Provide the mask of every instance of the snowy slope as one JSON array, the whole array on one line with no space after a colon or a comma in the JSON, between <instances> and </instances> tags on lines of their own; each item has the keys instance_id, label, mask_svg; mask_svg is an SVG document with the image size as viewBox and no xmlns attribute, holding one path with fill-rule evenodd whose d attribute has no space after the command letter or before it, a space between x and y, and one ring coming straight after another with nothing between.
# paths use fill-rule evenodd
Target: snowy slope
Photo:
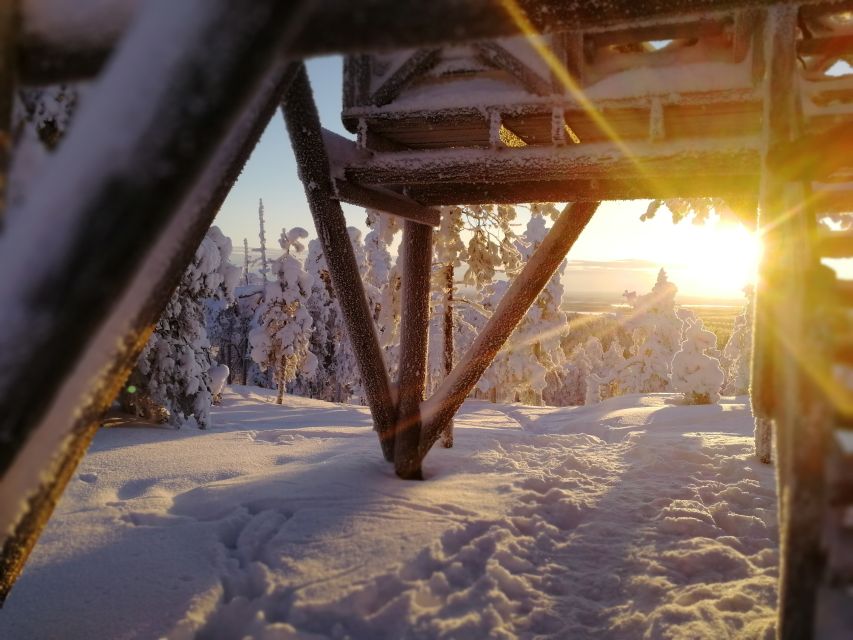
<instances>
[{"instance_id":1,"label":"snowy slope","mask_svg":"<svg viewBox=\"0 0 853 640\"><path fill-rule=\"evenodd\" d=\"M269 403L272 391L236 387L214 413L214 429L207 432L140 427L111 428L100 432L0 616L0 638L327 638L772 638L777 556L773 470L751 456L751 419L744 398L726 398L720 406L675 407L669 394L621 397L590 407L561 409L467 402L457 422L455 449L435 449L426 460L427 482L400 482L381 458L366 409L288 397L281 408Z\"/></svg>"}]
</instances>

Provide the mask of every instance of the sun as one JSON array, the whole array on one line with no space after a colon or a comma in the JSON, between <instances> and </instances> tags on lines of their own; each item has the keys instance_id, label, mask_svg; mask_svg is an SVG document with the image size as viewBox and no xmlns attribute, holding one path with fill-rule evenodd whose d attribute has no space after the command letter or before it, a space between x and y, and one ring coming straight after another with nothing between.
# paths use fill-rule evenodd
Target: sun
<instances>
[{"instance_id":1,"label":"sun","mask_svg":"<svg viewBox=\"0 0 853 640\"><path fill-rule=\"evenodd\" d=\"M742 225L717 220L701 225L677 225L676 233L666 239L666 246L660 246L661 253L671 265L673 280L683 292L708 297L732 298L738 296L746 285L755 283L762 250L760 238Z\"/></svg>"}]
</instances>

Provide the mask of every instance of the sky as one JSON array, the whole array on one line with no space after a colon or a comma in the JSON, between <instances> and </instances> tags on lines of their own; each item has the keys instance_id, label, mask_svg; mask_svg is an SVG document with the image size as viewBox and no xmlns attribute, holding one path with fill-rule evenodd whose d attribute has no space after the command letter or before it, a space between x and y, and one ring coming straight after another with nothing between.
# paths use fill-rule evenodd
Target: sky
<instances>
[{"instance_id":1,"label":"sky","mask_svg":"<svg viewBox=\"0 0 853 640\"><path fill-rule=\"evenodd\" d=\"M663 210L653 220L642 222L638 219L646 209L648 201L604 203L570 252L564 283L567 293L601 293L618 297L626 289L644 292L652 286L659 268L664 267L682 294L700 297L738 299L754 268L757 245L743 228L720 223L704 228L685 222L675 225ZM248 238L250 248L258 246L258 199L264 199L267 247L275 248L282 227L302 226L315 236L313 225L282 117L279 113L271 122L214 222L233 240L236 255L242 256L242 238ZM341 125L342 63L340 56L311 59L307 65L323 126L349 138L354 139ZM365 229L363 209L343 204L348 224Z\"/></svg>"}]
</instances>

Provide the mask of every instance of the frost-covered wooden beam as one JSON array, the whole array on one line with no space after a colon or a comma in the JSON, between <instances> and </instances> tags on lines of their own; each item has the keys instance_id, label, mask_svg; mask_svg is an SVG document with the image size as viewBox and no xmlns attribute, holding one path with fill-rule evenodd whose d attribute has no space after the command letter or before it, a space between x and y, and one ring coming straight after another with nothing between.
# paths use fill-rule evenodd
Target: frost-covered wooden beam
<instances>
[{"instance_id":1,"label":"frost-covered wooden beam","mask_svg":"<svg viewBox=\"0 0 853 640\"><path fill-rule=\"evenodd\" d=\"M376 428L385 458L393 462L394 449L393 434L396 414L389 379L347 229L346 221L335 191L321 125L305 66L300 64L298 73L282 105L282 109L310 209L338 299Z\"/></svg>"},{"instance_id":2,"label":"frost-covered wooden beam","mask_svg":"<svg viewBox=\"0 0 853 640\"><path fill-rule=\"evenodd\" d=\"M428 400L421 405L422 426L420 456L424 457L437 440L466 398L550 279L598 208L598 202L568 204L519 274L513 281L498 306L469 349Z\"/></svg>"},{"instance_id":3,"label":"frost-covered wooden beam","mask_svg":"<svg viewBox=\"0 0 853 640\"><path fill-rule=\"evenodd\" d=\"M343 167L348 163L369 159L372 155L370 151L360 147L355 143L332 131L322 128L322 139L330 165L329 170L332 176L337 197L342 201L364 207L377 209L404 219L432 226L438 226L440 222L440 214L438 210L426 207L403 195L380 187L366 187L343 180Z\"/></svg>"},{"instance_id":4,"label":"frost-covered wooden beam","mask_svg":"<svg viewBox=\"0 0 853 640\"><path fill-rule=\"evenodd\" d=\"M17 70L16 59L16 38L18 29L17 10L17 2L10 0L0 3L0 229L3 221L6 204L6 195L8 188L8 173L12 143L11 136L12 117Z\"/></svg>"},{"instance_id":5,"label":"frost-covered wooden beam","mask_svg":"<svg viewBox=\"0 0 853 640\"><path fill-rule=\"evenodd\" d=\"M414 9L409 3L396 0L363 0L356 4L349 0L318 0L312 4L316 9L304 21L298 37L283 49L284 53L297 57L336 53L361 52L427 46L452 42L481 40L521 34L521 28L500 0L436 0L420 3ZM29 81L56 82L95 75L132 19L138 0L76 0L70 13L68 0L23 0L24 36L20 49L22 74ZM586 29L604 29L685 16L701 17L709 12L776 4L827 4L818 0L801 0L796 2L765 0L659 0L651 4L634 0L613 0L603 3L586 0L518 0L518 4L534 28L544 33Z\"/></svg>"},{"instance_id":6,"label":"frost-covered wooden beam","mask_svg":"<svg viewBox=\"0 0 853 640\"><path fill-rule=\"evenodd\" d=\"M465 149L431 150L376 155L347 166L344 171L346 179L361 184L407 185L467 182L474 183L510 183L530 180L533 175L538 180L560 180L570 176L574 179L607 179L617 176L626 179L655 177L663 182L671 176L726 176L736 172L756 172L759 165L758 140L752 137L680 141L673 143L630 142L620 146L610 143L580 144L557 148L532 146L501 150L499 154L491 150Z\"/></svg>"},{"instance_id":7,"label":"frost-covered wooden beam","mask_svg":"<svg viewBox=\"0 0 853 640\"><path fill-rule=\"evenodd\" d=\"M343 180L337 179L334 184L336 192L340 200L362 207L376 209L406 220L433 227L440 226L440 212L436 209L425 206L408 197L380 187L366 187Z\"/></svg>"},{"instance_id":8,"label":"frost-covered wooden beam","mask_svg":"<svg viewBox=\"0 0 853 640\"><path fill-rule=\"evenodd\" d=\"M756 314L753 395L754 412L759 419L771 418L777 430L776 439L780 525L780 564L778 637L784 640L813 638L818 589L824 569L824 556L821 545L825 513L825 472L827 439L832 411L820 385L832 376L827 354L816 327L822 292L830 288L812 246L817 221L809 201L810 176L806 166L786 152L801 133L798 109L796 36L799 28L797 11L792 7L776 7L769 12L765 35L766 75L765 79L763 167L759 224L765 246L756 300Z\"/></svg>"},{"instance_id":9,"label":"frost-covered wooden beam","mask_svg":"<svg viewBox=\"0 0 853 640\"><path fill-rule=\"evenodd\" d=\"M398 396L398 415L395 433L395 473L403 479L422 479L420 447L421 421L420 406L424 398L427 366L432 255L432 228L407 221L404 225L401 249L402 273L402 308Z\"/></svg>"},{"instance_id":10,"label":"frost-covered wooden beam","mask_svg":"<svg viewBox=\"0 0 853 640\"><path fill-rule=\"evenodd\" d=\"M504 47L493 41L475 43L474 47L481 59L507 72L532 94L543 96L552 94L552 85L549 77L547 81Z\"/></svg>"},{"instance_id":11,"label":"frost-covered wooden beam","mask_svg":"<svg viewBox=\"0 0 853 640\"><path fill-rule=\"evenodd\" d=\"M394 100L407 85L416 77L431 69L440 60L441 48L425 48L416 51L386 79L382 83L371 96L370 101L373 105L381 106L389 103Z\"/></svg>"},{"instance_id":12,"label":"frost-covered wooden beam","mask_svg":"<svg viewBox=\"0 0 853 640\"><path fill-rule=\"evenodd\" d=\"M0 598L7 593L99 423L99 418L119 389L177 281L272 112L283 83L285 61L277 56L295 7L271 1L254 3L250 12L237 0L188 0L176 14L172 2L149 1L67 138L24 206L0 237L0 295L4 302L0 331L0 530L4 534L0 562ZM158 44L163 38L174 44L166 49ZM210 42L220 43L214 52L207 49ZM144 90L147 99L140 104L138 92ZM103 136L106 129L118 137Z\"/></svg>"},{"instance_id":13,"label":"frost-covered wooden beam","mask_svg":"<svg viewBox=\"0 0 853 640\"><path fill-rule=\"evenodd\" d=\"M758 189L759 178L757 172L752 174L669 176L664 180L636 177L624 179L530 180L507 183L484 182L480 183L415 184L407 187L407 193L420 203L431 206L450 205L461 203L480 204L620 200L719 197L735 200L755 199ZM853 197L846 195L846 201L853 211ZM839 198L834 201L838 210L841 206ZM747 215L754 220L755 208Z\"/></svg>"}]
</instances>

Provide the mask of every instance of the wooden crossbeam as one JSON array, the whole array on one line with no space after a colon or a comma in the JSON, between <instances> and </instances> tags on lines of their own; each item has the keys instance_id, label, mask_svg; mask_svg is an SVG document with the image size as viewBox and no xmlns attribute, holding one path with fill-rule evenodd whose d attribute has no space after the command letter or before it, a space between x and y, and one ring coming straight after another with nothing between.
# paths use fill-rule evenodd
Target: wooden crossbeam
<instances>
[{"instance_id":1,"label":"wooden crossbeam","mask_svg":"<svg viewBox=\"0 0 853 640\"><path fill-rule=\"evenodd\" d=\"M318 113L305 67L300 62L298 71L285 100L282 109L310 209L345 323L384 456L389 461L393 461L394 451L393 435L396 413L392 398L390 382L348 232L345 218L335 192Z\"/></svg>"},{"instance_id":2,"label":"wooden crossbeam","mask_svg":"<svg viewBox=\"0 0 853 640\"><path fill-rule=\"evenodd\" d=\"M719 197L738 201L757 198L759 178L757 170L753 173L722 175L688 175L670 176L663 180L650 180L639 177L548 180L529 180L507 183L477 183L461 181L443 184L412 184L406 190L415 201L429 206L452 205L461 202L472 204L512 204L532 202L554 202ZM826 196L825 202L835 210L853 211L853 193Z\"/></svg>"},{"instance_id":3,"label":"wooden crossbeam","mask_svg":"<svg viewBox=\"0 0 853 640\"><path fill-rule=\"evenodd\" d=\"M370 101L373 105L381 106L389 103L395 99L400 93L413 79L431 69L439 61L441 54L441 48L428 48L417 50L379 86L371 96Z\"/></svg>"},{"instance_id":4,"label":"wooden crossbeam","mask_svg":"<svg viewBox=\"0 0 853 640\"><path fill-rule=\"evenodd\" d=\"M530 181L532 175L538 180L560 180L570 176L574 179L607 179L617 175L629 179L660 178L661 183L674 176L725 176L737 173L757 172L759 161L758 140L752 137L713 140L697 140L690 145L641 142L630 142L621 147L611 143L593 143L559 147L528 147L505 149L498 154L490 150L458 149L381 154L344 167L345 179L361 184L403 185L458 183L509 183Z\"/></svg>"},{"instance_id":5,"label":"wooden crossbeam","mask_svg":"<svg viewBox=\"0 0 853 640\"><path fill-rule=\"evenodd\" d=\"M552 94L552 84L544 79L527 65L501 45L492 41L477 43L473 45L478 55L482 60L495 66L507 72L526 89L533 94L543 96Z\"/></svg>"},{"instance_id":6,"label":"wooden crossbeam","mask_svg":"<svg viewBox=\"0 0 853 640\"><path fill-rule=\"evenodd\" d=\"M431 226L438 226L440 222L440 214L438 210L426 207L403 195L381 187L367 187L346 181L340 177L334 177L335 196L340 200L363 207L377 209L404 219ZM361 148L352 141L324 128L322 132L322 140L330 165L329 170L332 176L344 175L342 167L347 163L368 160L374 155L369 151Z\"/></svg>"},{"instance_id":7,"label":"wooden crossbeam","mask_svg":"<svg viewBox=\"0 0 853 640\"><path fill-rule=\"evenodd\" d=\"M285 82L285 62L276 55L296 7L269 1L254 5L267 20L249 20L241 3L230 0L205 0L204 6L183 14L182 39L170 57L151 53L163 23L162 6L142 10L139 25L89 99L92 111L84 111L42 176L48 188L35 187L18 219L28 223L9 226L0 237L0 265L5 274L24 268L29 277L0 279L4 310L0 340L0 472L6 497L0 504L0 601L8 592L109 405L128 374L169 297L274 110ZM125 91L128 77L161 89L150 93L141 119L138 97ZM102 135L104 127L122 131L123 144L118 147ZM47 255L32 250L48 242L55 248ZM212 53L206 47L213 40L223 47ZM174 104L195 104L192 110L174 108Z\"/></svg>"},{"instance_id":8,"label":"wooden crossbeam","mask_svg":"<svg viewBox=\"0 0 853 640\"><path fill-rule=\"evenodd\" d=\"M379 187L367 187L349 182L345 180L338 179L334 181L336 195L341 200L360 207L376 209L402 219L433 227L440 226L440 212L436 209L422 205L414 200L390 190Z\"/></svg>"},{"instance_id":9,"label":"wooden crossbeam","mask_svg":"<svg viewBox=\"0 0 853 640\"><path fill-rule=\"evenodd\" d=\"M504 8L499 0L436 0L420 4L415 12L409 4L395 0L365 0L355 9L351 0L318 0L296 39L284 48L284 53L296 57L429 46L455 41L473 41L521 34L520 26ZM61 15L67 8L66 0L41 0L37 3L23 0L23 37L19 51L22 77L31 82L61 82L93 76L101 67L133 16L132 12L116 10L112 3L93 3L85 5L86 19L78 19L59 28L39 17ZM768 6L775 4L820 5L828 3L817 0L660 0L650 3L633 0L610 0L605 7L587 0L519 0L518 4L536 30L545 33L572 30L617 28L635 21L651 21L684 17L694 17L741 8ZM109 29L91 30L91 24L109 25Z\"/></svg>"}]
</instances>

